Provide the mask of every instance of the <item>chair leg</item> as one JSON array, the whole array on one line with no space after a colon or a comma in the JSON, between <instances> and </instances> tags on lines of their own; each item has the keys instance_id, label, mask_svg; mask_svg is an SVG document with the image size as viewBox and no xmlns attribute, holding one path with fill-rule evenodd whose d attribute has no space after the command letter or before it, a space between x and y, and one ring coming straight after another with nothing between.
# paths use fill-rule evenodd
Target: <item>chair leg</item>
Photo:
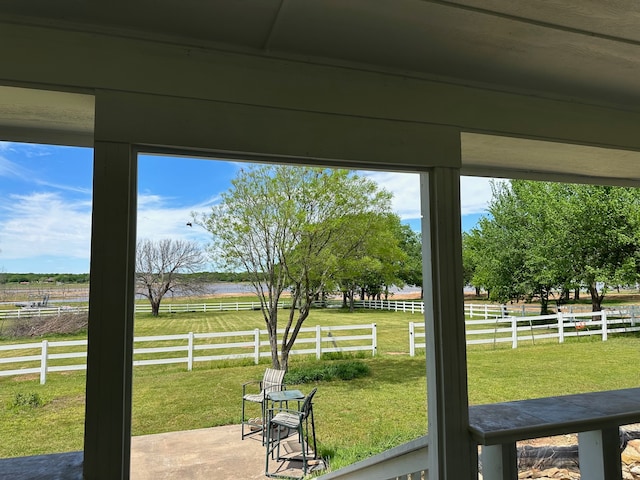
<instances>
[{"instance_id":1,"label":"chair leg","mask_svg":"<svg viewBox=\"0 0 640 480\"><path fill-rule=\"evenodd\" d=\"M244 432L245 426L245 401L243 397L242 403L242 407L241 426L241 439L244 440L245 436Z\"/></svg>"}]
</instances>

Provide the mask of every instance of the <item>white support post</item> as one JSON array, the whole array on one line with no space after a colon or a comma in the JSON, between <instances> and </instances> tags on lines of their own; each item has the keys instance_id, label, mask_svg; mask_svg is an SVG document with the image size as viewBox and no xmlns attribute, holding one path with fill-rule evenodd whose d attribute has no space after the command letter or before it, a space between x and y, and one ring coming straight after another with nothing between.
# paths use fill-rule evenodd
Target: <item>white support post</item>
<instances>
[{"instance_id":1,"label":"white support post","mask_svg":"<svg viewBox=\"0 0 640 480\"><path fill-rule=\"evenodd\" d=\"M488 306L486 305L484 305L484 318L485 320L488 319L488 314L489 316L488 310Z\"/></svg>"},{"instance_id":2,"label":"white support post","mask_svg":"<svg viewBox=\"0 0 640 480\"><path fill-rule=\"evenodd\" d=\"M558 333L559 343L564 343L564 320L563 316L561 312L557 312ZM575 316L573 319L575 324Z\"/></svg>"},{"instance_id":3,"label":"white support post","mask_svg":"<svg viewBox=\"0 0 640 480\"><path fill-rule=\"evenodd\" d=\"M517 321L517 317L513 316L515 317L511 317L512 340L512 349L516 349L518 346L518 331L517 329L518 325Z\"/></svg>"},{"instance_id":4,"label":"white support post","mask_svg":"<svg viewBox=\"0 0 640 480\"><path fill-rule=\"evenodd\" d=\"M414 322L409 322L409 340L410 352L410 356L413 357L415 356L415 331Z\"/></svg>"},{"instance_id":5,"label":"white support post","mask_svg":"<svg viewBox=\"0 0 640 480\"><path fill-rule=\"evenodd\" d=\"M578 433L578 439L580 474L582 480L622 479L619 432L617 427L601 430Z\"/></svg>"},{"instance_id":6,"label":"white support post","mask_svg":"<svg viewBox=\"0 0 640 480\"><path fill-rule=\"evenodd\" d=\"M254 362L256 365L259 364L260 356L260 331L257 327L254 331Z\"/></svg>"},{"instance_id":7,"label":"white support post","mask_svg":"<svg viewBox=\"0 0 640 480\"><path fill-rule=\"evenodd\" d=\"M483 470L482 475L484 480L513 480L518 478L517 456L517 452L515 443L509 443L487 446L483 446L481 455Z\"/></svg>"},{"instance_id":8,"label":"white support post","mask_svg":"<svg viewBox=\"0 0 640 480\"><path fill-rule=\"evenodd\" d=\"M320 325L316 325L316 359L319 360L321 359L322 349L321 344L322 338L321 329Z\"/></svg>"},{"instance_id":9,"label":"white support post","mask_svg":"<svg viewBox=\"0 0 640 480\"><path fill-rule=\"evenodd\" d=\"M377 352L377 324L373 322L372 327L372 356L375 356Z\"/></svg>"},{"instance_id":10,"label":"white support post","mask_svg":"<svg viewBox=\"0 0 640 480\"><path fill-rule=\"evenodd\" d=\"M607 314L605 310L600 311L601 316L602 330L601 328L602 334L602 341L607 341L608 339L608 333L607 318Z\"/></svg>"},{"instance_id":11,"label":"white support post","mask_svg":"<svg viewBox=\"0 0 640 480\"><path fill-rule=\"evenodd\" d=\"M94 147L94 172L88 337L83 478L90 480L107 478L115 480L128 480L130 470L132 357L133 353L133 327L135 307L135 252L136 240L137 158L130 144L102 141L101 130L110 122L101 114L108 103L100 94L96 98L96 123Z\"/></svg>"},{"instance_id":12,"label":"white support post","mask_svg":"<svg viewBox=\"0 0 640 480\"><path fill-rule=\"evenodd\" d=\"M421 175L423 276L425 297L426 364L427 370L429 457L429 478L444 480L472 479L477 474L477 446L472 440L468 431L469 422L465 328L462 263L462 243L460 225L460 168L435 167L427 173ZM456 141L445 147L446 157L453 162L459 159L460 151L459 136Z\"/></svg>"},{"instance_id":13,"label":"white support post","mask_svg":"<svg viewBox=\"0 0 640 480\"><path fill-rule=\"evenodd\" d=\"M41 349L41 359L40 380L40 384L43 385L46 383L47 368L48 358L48 341L43 339Z\"/></svg>"},{"instance_id":14,"label":"white support post","mask_svg":"<svg viewBox=\"0 0 640 480\"><path fill-rule=\"evenodd\" d=\"M188 357L187 361L188 365L187 364L188 371L192 371L193 367L194 347L194 333L189 331L188 336Z\"/></svg>"}]
</instances>

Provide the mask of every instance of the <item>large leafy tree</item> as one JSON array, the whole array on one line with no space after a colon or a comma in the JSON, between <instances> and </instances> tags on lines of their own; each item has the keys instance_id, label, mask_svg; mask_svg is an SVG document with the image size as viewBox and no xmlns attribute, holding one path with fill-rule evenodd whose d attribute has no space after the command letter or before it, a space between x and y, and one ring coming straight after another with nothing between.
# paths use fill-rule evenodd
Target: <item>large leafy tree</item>
<instances>
[{"instance_id":1,"label":"large leafy tree","mask_svg":"<svg viewBox=\"0 0 640 480\"><path fill-rule=\"evenodd\" d=\"M465 248L470 251L465 255L475 262L472 283L489 289L491 298L501 301L522 297L538 297L541 302L541 312L545 313L551 296L556 292L564 292L581 285L590 290L593 311L599 310L608 285L635 283L638 278L637 260L640 249L638 234L639 197L637 191L618 187L565 184L512 180L510 183L493 184L493 197L489 207L489 216L481 219L477 228L466 236Z\"/></svg>"},{"instance_id":2,"label":"large leafy tree","mask_svg":"<svg viewBox=\"0 0 640 480\"><path fill-rule=\"evenodd\" d=\"M414 231L409 225L401 224L398 227L397 236L399 237L400 247L405 254L405 258L400 265L399 277L405 284L415 286L423 287L422 260L422 246L421 233ZM420 298L423 298L423 292L422 290Z\"/></svg>"},{"instance_id":3,"label":"large leafy tree","mask_svg":"<svg viewBox=\"0 0 640 480\"><path fill-rule=\"evenodd\" d=\"M353 218L352 234L357 236L358 242L354 237L351 242L355 247L349 255L340 257L338 267L332 277L343 295L343 305L349 307L353 312L355 296L359 293L361 298L370 297L380 298L383 294L388 295L388 288L393 285L400 285L404 283L401 277L402 268L407 259L407 255L401 247L401 227L400 218L394 214L371 214L363 215L359 214ZM361 235L363 230L367 231L367 235ZM358 223L362 226L357 227Z\"/></svg>"},{"instance_id":4,"label":"large leafy tree","mask_svg":"<svg viewBox=\"0 0 640 480\"><path fill-rule=\"evenodd\" d=\"M196 242L171 239L165 239L157 241L146 239L138 240L136 251L136 292L149 300L153 316L158 316L161 302L166 294L178 290L182 293L199 291L200 287L197 277L184 275L198 271L204 264L204 256L200 245Z\"/></svg>"},{"instance_id":5,"label":"large leafy tree","mask_svg":"<svg viewBox=\"0 0 640 480\"><path fill-rule=\"evenodd\" d=\"M260 302L270 341L272 364L275 368L287 369L289 353L315 299L323 293L343 260L356 254L379 215L390 213L391 195L369 180L346 170L287 166L254 166L240 171L228 191L222 194L220 203L212 208L211 214L195 219L213 235L212 256L226 269L247 271ZM294 307L287 311L282 336L278 339L279 319L278 304L283 293L288 288L291 292Z\"/></svg>"}]
</instances>

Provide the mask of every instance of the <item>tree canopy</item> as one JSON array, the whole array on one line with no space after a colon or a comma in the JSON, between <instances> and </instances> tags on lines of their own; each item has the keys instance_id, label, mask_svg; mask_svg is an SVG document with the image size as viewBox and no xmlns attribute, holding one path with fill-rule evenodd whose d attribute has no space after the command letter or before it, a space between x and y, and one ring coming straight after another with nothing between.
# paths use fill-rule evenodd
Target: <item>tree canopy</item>
<instances>
[{"instance_id":1,"label":"tree canopy","mask_svg":"<svg viewBox=\"0 0 640 480\"><path fill-rule=\"evenodd\" d=\"M598 311L608 287L636 283L639 277L638 260L640 253L640 195L637 190L619 187L512 180L508 183L494 183L489 215L480 219L478 226L464 235L463 242L466 277L473 285L487 289L492 299L505 302L512 299L537 297L541 302L541 311L545 313L551 296L581 287L587 289L591 296L593 310Z\"/></svg>"},{"instance_id":2,"label":"tree canopy","mask_svg":"<svg viewBox=\"0 0 640 480\"><path fill-rule=\"evenodd\" d=\"M367 264L374 265L375 255L366 247L374 244L378 227L391 213L391 194L379 188L375 182L347 170L288 166L275 166L253 166L240 171L228 191L222 194L220 203L212 208L211 214L196 218L213 236L211 250L212 258L228 270L246 271L261 303L261 308L270 339L272 363L275 368L287 368L289 352L303 323L308 316L313 301L340 280L340 276L350 269L349 261L358 257L363 261L363 251L367 251ZM294 308L288 310L280 342L278 343L279 318L277 306L285 289L290 290Z\"/></svg>"},{"instance_id":3,"label":"tree canopy","mask_svg":"<svg viewBox=\"0 0 640 480\"><path fill-rule=\"evenodd\" d=\"M198 243L190 241L167 239L157 241L143 239L138 241L136 249L136 293L146 297L150 303L153 316L157 316L162 299L168 293L180 289L181 293L198 291L198 278L180 274L196 272L204 265L204 256L201 248Z\"/></svg>"}]
</instances>

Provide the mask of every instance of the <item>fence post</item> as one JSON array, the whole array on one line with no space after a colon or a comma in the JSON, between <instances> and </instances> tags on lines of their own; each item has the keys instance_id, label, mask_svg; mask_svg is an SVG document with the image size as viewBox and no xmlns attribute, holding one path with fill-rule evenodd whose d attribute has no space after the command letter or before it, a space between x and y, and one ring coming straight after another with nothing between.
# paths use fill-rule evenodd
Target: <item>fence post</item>
<instances>
[{"instance_id":1,"label":"fence post","mask_svg":"<svg viewBox=\"0 0 640 480\"><path fill-rule=\"evenodd\" d=\"M41 363L40 380L40 384L44 385L46 382L47 365L48 355L48 341L43 339L41 350Z\"/></svg>"},{"instance_id":2,"label":"fence post","mask_svg":"<svg viewBox=\"0 0 640 480\"><path fill-rule=\"evenodd\" d=\"M524 303L521 307L522 311L522 315L520 316L525 317L526 315L526 309Z\"/></svg>"},{"instance_id":3,"label":"fence post","mask_svg":"<svg viewBox=\"0 0 640 480\"><path fill-rule=\"evenodd\" d=\"M260 352L260 331L257 327L254 331L254 362L256 365L259 364Z\"/></svg>"},{"instance_id":4,"label":"fence post","mask_svg":"<svg viewBox=\"0 0 640 480\"><path fill-rule=\"evenodd\" d=\"M603 310L599 313L601 314L602 328L602 341L607 341L608 337L607 320L607 315L606 311Z\"/></svg>"},{"instance_id":5,"label":"fence post","mask_svg":"<svg viewBox=\"0 0 640 480\"><path fill-rule=\"evenodd\" d=\"M564 343L564 320L563 316L561 312L559 312L556 314L558 325L558 335L559 343ZM575 324L575 316L573 319Z\"/></svg>"},{"instance_id":6,"label":"fence post","mask_svg":"<svg viewBox=\"0 0 640 480\"><path fill-rule=\"evenodd\" d=\"M469 307L469 318L472 319L473 319L474 314L473 313L473 304L470 304Z\"/></svg>"},{"instance_id":7,"label":"fence post","mask_svg":"<svg viewBox=\"0 0 640 480\"><path fill-rule=\"evenodd\" d=\"M377 327L376 323L373 323L371 327L372 329L372 356L375 356L377 351Z\"/></svg>"},{"instance_id":8,"label":"fence post","mask_svg":"<svg viewBox=\"0 0 640 480\"><path fill-rule=\"evenodd\" d=\"M484 308L484 319L487 320L488 318L488 307L485 303Z\"/></svg>"},{"instance_id":9,"label":"fence post","mask_svg":"<svg viewBox=\"0 0 640 480\"><path fill-rule=\"evenodd\" d=\"M516 349L518 345L518 340L517 321L517 317L513 316L512 318L511 316L512 332L512 349Z\"/></svg>"},{"instance_id":10,"label":"fence post","mask_svg":"<svg viewBox=\"0 0 640 480\"><path fill-rule=\"evenodd\" d=\"M635 327L635 305L631 305L630 309L630 313L631 327Z\"/></svg>"},{"instance_id":11,"label":"fence post","mask_svg":"<svg viewBox=\"0 0 640 480\"><path fill-rule=\"evenodd\" d=\"M189 331L188 336L188 356L187 363L188 371L192 371L193 366L194 342L194 333Z\"/></svg>"},{"instance_id":12,"label":"fence post","mask_svg":"<svg viewBox=\"0 0 640 480\"><path fill-rule=\"evenodd\" d=\"M410 355L411 357L415 356L415 337L414 322L409 322L409 339Z\"/></svg>"},{"instance_id":13,"label":"fence post","mask_svg":"<svg viewBox=\"0 0 640 480\"><path fill-rule=\"evenodd\" d=\"M322 339L321 334L321 329L320 325L316 325L316 358L318 361L321 357L322 352L321 351L321 343Z\"/></svg>"}]
</instances>

